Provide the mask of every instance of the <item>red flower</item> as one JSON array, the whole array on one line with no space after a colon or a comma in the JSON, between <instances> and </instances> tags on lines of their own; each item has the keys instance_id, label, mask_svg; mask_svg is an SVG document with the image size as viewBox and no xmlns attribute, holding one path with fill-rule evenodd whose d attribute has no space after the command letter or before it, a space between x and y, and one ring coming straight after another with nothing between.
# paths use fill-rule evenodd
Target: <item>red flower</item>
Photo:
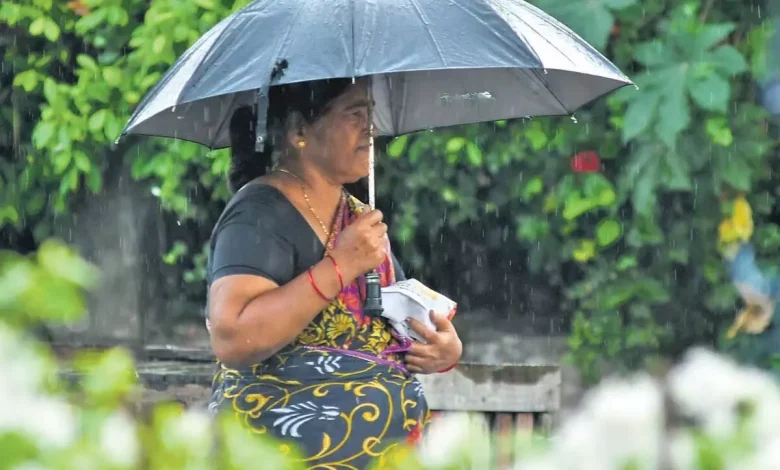
<instances>
[{"instance_id":1,"label":"red flower","mask_svg":"<svg viewBox=\"0 0 780 470\"><path fill-rule=\"evenodd\" d=\"M406 437L406 443L413 446L417 444L421 441L422 437L421 428L420 424L416 424Z\"/></svg>"},{"instance_id":2,"label":"red flower","mask_svg":"<svg viewBox=\"0 0 780 470\"><path fill-rule=\"evenodd\" d=\"M578 153L572 157L570 164L573 171L577 173L595 173L600 171L601 165L600 159L598 155L595 151L584 151Z\"/></svg>"}]
</instances>

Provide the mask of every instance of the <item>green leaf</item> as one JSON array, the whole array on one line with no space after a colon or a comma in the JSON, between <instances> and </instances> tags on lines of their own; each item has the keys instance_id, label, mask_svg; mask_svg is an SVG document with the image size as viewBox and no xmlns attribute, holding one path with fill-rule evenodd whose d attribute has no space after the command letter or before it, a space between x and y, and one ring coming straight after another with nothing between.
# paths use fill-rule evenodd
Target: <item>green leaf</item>
<instances>
[{"instance_id":1,"label":"green leaf","mask_svg":"<svg viewBox=\"0 0 780 470\"><path fill-rule=\"evenodd\" d=\"M82 17L76 22L75 27L76 31L80 34L85 34L101 25L105 20L108 13L106 8L99 8L94 10L90 13Z\"/></svg>"},{"instance_id":2,"label":"green leaf","mask_svg":"<svg viewBox=\"0 0 780 470\"><path fill-rule=\"evenodd\" d=\"M695 35L694 43L692 49L698 51L705 51L710 49L725 39L735 28L735 24L731 23L723 23L719 24L706 24L701 26L699 31Z\"/></svg>"},{"instance_id":3,"label":"green leaf","mask_svg":"<svg viewBox=\"0 0 780 470\"><path fill-rule=\"evenodd\" d=\"M216 4L215 0L194 0L194 3L200 7L207 10L213 10L217 8L217 4Z\"/></svg>"},{"instance_id":4,"label":"green leaf","mask_svg":"<svg viewBox=\"0 0 780 470\"><path fill-rule=\"evenodd\" d=\"M634 47L633 54L634 59L644 66L650 68L656 67L665 63L668 59L669 50L661 39L656 39L648 42L639 44Z\"/></svg>"},{"instance_id":5,"label":"green leaf","mask_svg":"<svg viewBox=\"0 0 780 470\"><path fill-rule=\"evenodd\" d=\"M102 109L95 112L90 118L88 122L88 127L91 131L96 132L102 131L105 124L108 112L106 109Z\"/></svg>"},{"instance_id":6,"label":"green leaf","mask_svg":"<svg viewBox=\"0 0 780 470\"><path fill-rule=\"evenodd\" d=\"M124 399L136 385L137 379L132 355L124 348L114 348L105 352L99 353L88 352L77 355L74 364L81 373L82 377L81 383L89 403L98 404L112 404L117 403Z\"/></svg>"},{"instance_id":7,"label":"green leaf","mask_svg":"<svg viewBox=\"0 0 780 470\"><path fill-rule=\"evenodd\" d=\"M576 248L572 251L572 258L576 261L580 263L585 263L589 261L596 256L596 243L591 240L581 240Z\"/></svg>"},{"instance_id":8,"label":"green leaf","mask_svg":"<svg viewBox=\"0 0 780 470\"><path fill-rule=\"evenodd\" d=\"M614 17L612 13L636 4L636 0L592 0L584 3L565 0L538 0L534 2L543 10L569 27L586 41L598 49L602 50L606 47L610 33L614 24Z\"/></svg>"},{"instance_id":9,"label":"green leaf","mask_svg":"<svg viewBox=\"0 0 780 470\"><path fill-rule=\"evenodd\" d=\"M49 122L40 122L35 128L33 132L32 139L33 144L37 149L41 149L47 146L52 140L54 133L55 128L53 124Z\"/></svg>"},{"instance_id":10,"label":"green leaf","mask_svg":"<svg viewBox=\"0 0 780 470\"><path fill-rule=\"evenodd\" d=\"M154 40L152 44L152 52L155 54L161 54L165 48L167 43L167 37L161 34L157 36Z\"/></svg>"},{"instance_id":11,"label":"green leaf","mask_svg":"<svg viewBox=\"0 0 780 470\"><path fill-rule=\"evenodd\" d=\"M91 169L87 175L86 182L89 189L94 195L100 192L102 188L102 174L99 168L92 166Z\"/></svg>"},{"instance_id":12,"label":"green leaf","mask_svg":"<svg viewBox=\"0 0 780 470\"><path fill-rule=\"evenodd\" d=\"M33 216L38 215L43 208L45 204L46 200L46 194L42 191L36 191L26 200L25 210L28 214Z\"/></svg>"},{"instance_id":13,"label":"green leaf","mask_svg":"<svg viewBox=\"0 0 780 470\"><path fill-rule=\"evenodd\" d=\"M76 166L81 172L86 173L90 172L92 165L90 158L82 151L78 150L75 150L73 156L74 161Z\"/></svg>"},{"instance_id":14,"label":"green leaf","mask_svg":"<svg viewBox=\"0 0 780 470\"><path fill-rule=\"evenodd\" d=\"M86 54L80 54L75 58L79 66L89 71L93 72L97 72L99 69L98 65L92 57Z\"/></svg>"},{"instance_id":15,"label":"green leaf","mask_svg":"<svg viewBox=\"0 0 780 470\"><path fill-rule=\"evenodd\" d=\"M572 220L598 206L593 199L583 197L579 191L572 191L567 197L564 202L564 206L562 214L563 218L568 221Z\"/></svg>"},{"instance_id":16,"label":"green leaf","mask_svg":"<svg viewBox=\"0 0 780 470\"><path fill-rule=\"evenodd\" d=\"M543 180L539 177L534 177L526 184L522 191L522 196L525 200L529 200L543 191Z\"/></svg>"},{"instance_id":17,"label":"green leaf","mask_svg":"<svg viewBox=\"0 0 780 470\"><path fill-rule=\"evenodd\" d=\"M531 146L535 151L541 150L547 146L549 140L546 134L541 127L541 125L536 121L534 121L533 125L528 128L525 132L525 135Z\"/></svg>"},{"instance_id":18,"label":"green leaf","mask_svg":"<svg viewBox=\"0 0 780 470\"><path fill-rule=\"evenodd\" d=\"M115 67L108 66L108 67L103 68L102 75L105 81L110 85L114 87L118 87L122 82L123 78L122 73L119 68Z\"/></svg>"},{"instance_id":19,"label":"green leaf","mask_svg":"<svg viewBox=\"0 0 780 470\"><path fill-rule=\"evenodd\" d=\"M622 234L622 228L621 223L614 219L606 219L600 222L596 230L596 239L600 247L605 247L613 243L619 239Z\"/></svg>"},{"instance_id":20,"label":"green leaf","mask_svg":"<svg viewBox=\"0 0 780 470\"><path fill-rule=\"evenodd\" d=\"M44 25L43 33L45 37L49 40L53 42L57 41L60 35L60 29L58 25L50 18L46 18Z\"/></svg>"},{"instance_id":21,"label":"green leaf","mask_svg":"<svg viewBox=\"0 0 780 470\"><path fill-rule=\"evenodd\" d=\"M483 154L481 149L477 145L472 142L468 142L466 146L468 160L473 166L478 167L482 166L483 162Z\"/></svg>"},{"instance_id":22,"label":"green leaf","mask_svg":"<svg viewBox=\"0 0 780 470\"><path fill-rule=\"evenodd\" d=\"M690 93L695 102L703 109L711 111L726 112L730 96L730 86L727 80L717 75L712 74L700 80L689 82L688 87Z\"/></svg>"},{"instance_id":23,"label":"green leaf","mask_svg":"<svg viewBox=\"0 0 780 470\"><path fill-rule=\"evenodd\" d=\"M46 18L42 16L37 18L30 24L29 29L30 34L34 36L39 36L43 34L46 22Z\"/></svg>"},{"instance_id":24,"label":"green leaf","mask_svg":"<svg viewBox=\"0 0 780 470\"><path fill-rule=\"evenodd\" d=\"M52 240L47 240L41 246L36 255L39 264L49 273L74 285L84 288L93 286L97 280L98 273L95 267L78 256L74 251L64 244L58 241Z\"/></svg>"},{"instance_id":25,"label":"green leaf","mask_svg":"<svg viewBox=\"0 0 780 470\"><path fill-rule=\"evenodd\" d=\"M394 139L393 139L387 147L387 153L391 158L396 159L403 155L403 154L406 149L408 140L409 140L409 135L403 135Z\"/></svg>"},{"instance_id":26,"label":"green leaf","mask_svg":"<svg viewBox=\"0 0 780 470\"><path fill-rule=\"evenodd\" d=\"M733 134L726 119L722 117L712 118L706 120L706 131L712 142L716 145L723 147L729 147L733 142Z\"/></svg>"},{"instance_id":27,"label":"green leaf","mask_svg":"<svg viewBox=\"0 0 780 470\"><path fill-rule=\"evenodd\" d=\"M655 187L658 182L656 177L658 173L661 159L658 147L651 145L643 145L632 154L620 177L621 194L630 194L632 204L637 212L641 214L650 214L655 206Z\"/></svg>"},{"instance_id":28,"label":"green leaf","mask_svg":"<svg viewBox=\"0 0 780 470\"><path fill-rule=\"evenodd\" d=\"M446 153L456 153L460 151L468 142L466 138L460 137L453 137L448 140L446 146Z\"/></svg>"},{"instance_id":29,"label":"green leaf","mask_svg":"<svg viewBox=\"0 0 780 470\"><path fill-rule=\"evenodd\" d=\"M627 270L638 266L638 261L636 257L627 255L628 256L623 256L619 258L617 263L615 267L618 271L622 272Z\"/></svg>"},{"instance_id":30,"label":"green leaf","mask_svg":"<svg viewBox=\"0 0 780 470\"><path fill-rule=\"evenodd\" d=\"M34 70L27 70L20 73L14 77L13 84L15 86L21 86L25 91L29 93L33 91L37 86L39 82L39 74Z\"/></svg>"},{"instance_id":31,"label":"green leaf","mask_svg":"<svg viewBox=\"0 0 780 470\"><path fill-rule=\"evenodd\" d=\"M108 110L106 110L106 120L104 128L105 132L105 135L108 140L113 141L118 138L122 130L122 122Z\"/></svg>"},{"instance_id":32,"label":"green leaf","mask_svg":"<svg viewBox=\"0 0 780 470\"><path fill-rule=\"evenodd\" d=\"M749 68L742 54L735 48L729 45L724 45L713 52L709 57L708 62L712 64L721 72L726 76L732 77L744 72Z\"/></svg>"},{"instance_id":33,"label":"green leaf","mask_svg":"<svg viewBox=\"0 0 780 470\"><path fill-rule=\"evenodd\" d=\"M44 95L49 102L52 103L56 101L57 93L57 82L53 78L47 77L44 81Z\"/></svg>"},{"instance_id":34,"label":"green leaf","mask_svg":"<svg viewBox=\"0 0 780 470\"><path fill-rule=\"evenodd\" d=\"M752 171L746 162L742 159L736 156L729 156L724 159L717 159L720 168L718 172L719 176L728 184L735 189L748 192L751 188L752 178Z\"/></svg>"},{"instance_id":35,"label":"green leaf","mask_svg":"<svg viewBox=\"0 0 780 470\"><path fill-rule=\"evenodd\" d=\"M669 85L664 90L664 96L659 106L658 113L662 118L658 120L655 129L658 136L668 147L674 148L679 133L688 127L690 123L690 115L689 106L685 94L685 84L678 82L676 77L670 77Z\"/></svg>"},{"instance_id":36,"label":"green leaf","mask_svg":"<svg viewBox=\"0 0 780 470\"><path fill-rule=\"evenodd\" d=\"M19 221L19 216L18 212L15 207L8 205L4 206L0 206L0 228L6 221L12 224L17 224Z\"/></svg>"},{"instance_id":37,"label":"green leaf","mask_svg":"<svg viewBox=\"0 0 780 470\"><path fill-rule=\"evenodd\" d=\"M637 137L647 129L654 118L657 106L661 96L659 93L655 93L642 91L635 92L640 95L629 104L624 118L623 137L623 141L627 142Z\"/></svg>"},{"instance_id":38,"label":"green leaf","mask_svg":"<svg viewBox=\"0 0 780 470\"><path fill-rule=\"evenodd\" d=\"M690 172L690 167L684 155L671 152L666 152L664 156L661 168L661 179L663 186L672 191L689 191L693 188Z\"/></svg>"},{"instance_id":39,"label":"green leaf","mask_svg":"<svg viewBox=\"0 0 780 470\"><path fill-rule=\"evenodd\" d=\"M55 153L52 160L54 171L56 175L62 175L69 166L72 160L71 152L61 151Z\"/></svg>"}]
</instances>

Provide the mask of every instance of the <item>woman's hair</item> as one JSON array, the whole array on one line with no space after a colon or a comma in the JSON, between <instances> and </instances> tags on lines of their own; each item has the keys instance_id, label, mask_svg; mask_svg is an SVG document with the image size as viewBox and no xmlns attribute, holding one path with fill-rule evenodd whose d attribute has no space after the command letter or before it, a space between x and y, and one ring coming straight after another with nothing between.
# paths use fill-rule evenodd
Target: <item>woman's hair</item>
<instances>
[{"instance_id":1,"label":"woman's hair","mask_svg":"<svg viewBox=\"0 0 780 470\"><path fill-rule=\"evenodd\" d=\"M228 177L228 185L231 192L235 192L247 183L267 173L273 164L274 152L283 151L286 144L286 136L292 117L296 116L308 124L312 124L326 112L330 103L344 92L351 83L352 79L333 79L274 86L270 87L267 120L267 135L264 152L255 152L256 129L256 117L253 107L245 106L236 109L231 117L229 129L232 155L231 166Z\"/></svg>"}]
</instances>

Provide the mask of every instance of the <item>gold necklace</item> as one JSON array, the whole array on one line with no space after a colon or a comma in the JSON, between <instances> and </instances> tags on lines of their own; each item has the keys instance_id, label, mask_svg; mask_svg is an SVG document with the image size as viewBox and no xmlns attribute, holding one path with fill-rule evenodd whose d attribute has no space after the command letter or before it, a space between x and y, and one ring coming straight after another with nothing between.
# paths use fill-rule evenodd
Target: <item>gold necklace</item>
<instances>
[{"instance_id":1,"label":"gold necklace","mask_svg":"<svg viewBox=\"0 0 780 470\"><path fill-rule=\"evenodd\" d=\"M328 230L326 226L317 214L312 205L309 199L306 189L306 184L304 180L295 174L285 169L278 167L276 171L280 172L285 173L295 178L300 181L304 199L306 203L312 214L315 218L328 239L331 235L330 230Z\"/></svg>"}]
</instances>

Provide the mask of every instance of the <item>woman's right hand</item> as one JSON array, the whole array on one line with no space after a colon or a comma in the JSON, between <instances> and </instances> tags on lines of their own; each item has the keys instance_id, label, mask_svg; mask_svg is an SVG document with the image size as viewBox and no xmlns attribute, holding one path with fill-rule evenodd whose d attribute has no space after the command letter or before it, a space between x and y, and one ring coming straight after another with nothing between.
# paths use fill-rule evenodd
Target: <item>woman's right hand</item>
<instances>
[{"instance_id":1,"label":"woman's right hand","mask_svg":"<svg viewBox=\"0 0 780 470\"><path fill-rule=\"evenodd\" d=\"M378 267L385 259L387 255L387 242L386 235L388 230L387 226L383 221L383 214L378 210L372 210L361 215L340 233L338 243L331 254L340 266L346 276L350 281Z\"/></svg>"}]
</instances>

